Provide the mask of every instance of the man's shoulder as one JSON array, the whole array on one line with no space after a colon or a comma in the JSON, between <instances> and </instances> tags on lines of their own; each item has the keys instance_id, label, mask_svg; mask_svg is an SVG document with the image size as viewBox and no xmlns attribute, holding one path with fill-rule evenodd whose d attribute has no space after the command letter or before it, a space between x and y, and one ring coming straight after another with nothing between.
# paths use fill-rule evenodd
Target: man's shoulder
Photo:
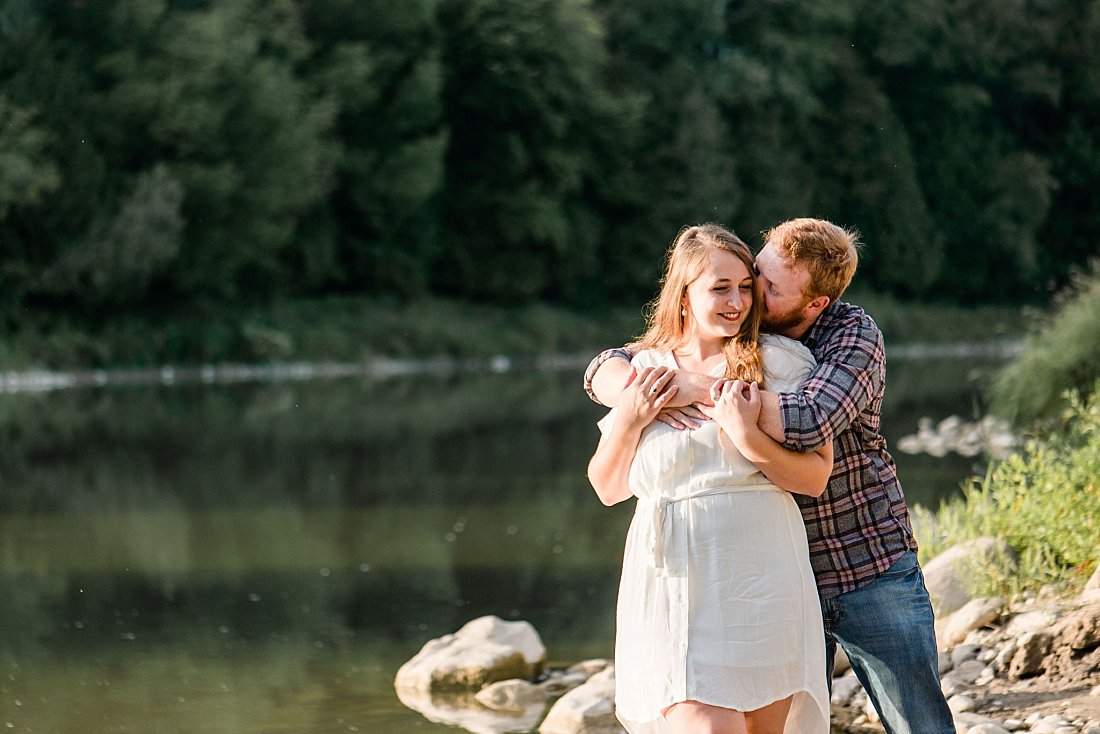
<instances>
[{"instance_id":1,"label":"man's shoulder","mask_svg":"<svg viewBox=\"0 0 1100 734\"><path fill-rule=\"evenodd\" d=\"M872 317L862 308L856 305L841 301L837 301L829 306L819 317L819 326L824 340L843 337L868 339L874 341L881 341L881 331Z\"/></svg>"}]
</instances>

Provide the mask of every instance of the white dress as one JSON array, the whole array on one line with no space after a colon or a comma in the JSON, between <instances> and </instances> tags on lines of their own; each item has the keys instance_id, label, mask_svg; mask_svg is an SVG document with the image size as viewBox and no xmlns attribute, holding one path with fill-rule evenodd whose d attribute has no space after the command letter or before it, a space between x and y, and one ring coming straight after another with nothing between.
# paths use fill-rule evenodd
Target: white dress
<instances>
[{"instance_id":1,"label":"white dress","mask_svg":"<svg viewBox=\"0 0 1100 734\"><path fill-rule=\"evenodd\" d=\"M627 538L616 615L616 712L630 734L659 734L670 731L661 711L673 703L691 700L747 712L794 694L785 729L790 734L824 734L829 732L823 626L802 517L791 495L770 482L742 456L711 420L696 430L677 431L657 422L645 430L629 473L629 485L638 502ZM804 380L815 362L807 349L797 341L770 335L761 339L766 386L773 391L792 391ZM633 357L634 366L676 366L672 355L646 350ZM613 412L599 422L602 432L610 430Z\"/></svg>"}]
</instances>

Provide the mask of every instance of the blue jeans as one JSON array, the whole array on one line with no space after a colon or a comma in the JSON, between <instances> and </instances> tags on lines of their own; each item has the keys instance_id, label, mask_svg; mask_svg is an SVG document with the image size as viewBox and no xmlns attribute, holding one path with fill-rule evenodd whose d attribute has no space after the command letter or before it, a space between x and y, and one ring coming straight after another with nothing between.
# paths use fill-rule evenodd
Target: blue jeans
<instances>
[{"instance_id":1,"label":"blue jeans","mask_svg":"<svg viewBox=\"0 0 1100 734\"><path fill-rule=\"evenodd\" d=\"M952 716L941 691L938 670L938 656L933 627L933 614L923 576L914 553L906 552L881 576L863 587L825 600L822 604L826 644L826 666L831 677L838 642L849 657L854 671L877 710L888 734L955 734Z\"/></svg>"}]
</instances>

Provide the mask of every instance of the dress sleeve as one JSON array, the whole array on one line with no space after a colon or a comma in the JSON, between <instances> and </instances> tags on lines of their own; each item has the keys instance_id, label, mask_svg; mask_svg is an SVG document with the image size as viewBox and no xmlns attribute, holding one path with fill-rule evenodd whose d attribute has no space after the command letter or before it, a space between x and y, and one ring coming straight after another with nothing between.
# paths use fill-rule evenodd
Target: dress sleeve
<instances>
[{"instance_id":1,"label":"dress sleeve","mask_svg":"<svg viewBox=\"0 0 1100 734\"><path fill-rule=\"evenodd\" d=\"M796 391L810 374L816 363L811 351L798 341L776 335L764 335L761 344L765 377L765 388L775 393L784 393Z\"/></svg>"}]
</instances>

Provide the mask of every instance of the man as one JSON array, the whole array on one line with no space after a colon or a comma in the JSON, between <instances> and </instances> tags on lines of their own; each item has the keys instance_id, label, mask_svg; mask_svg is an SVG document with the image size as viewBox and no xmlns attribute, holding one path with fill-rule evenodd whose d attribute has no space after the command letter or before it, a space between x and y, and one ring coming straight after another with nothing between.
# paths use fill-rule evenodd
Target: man
<instances>
[{"instance_id":1,"label":"man","mask_svg":"<svg viewBox=\"0 0 1100 734\"><path fill-rule=\"evenodd\" d=\"M813 354L818 363L798 393L762 393L761 428L787 448L810 452L830 441L834 444L834 467L825 493L819 498L795 496L806 524L811 560L817 582L825 626L827 674L831 677L837 643L843 648L890 734L942 734L956 731L940 688L932 609L915 553L916 545L895 466L879 430L885 378L885 356L881 331L861 309L839 300L855 272L858 259L856 235L821 219L793 219L770 230L756 260L765 308L762 329L801 341ZM586 390L601 403L613 406L621 389L633 378L627 351L619 349L598 354L585 373ZM677 409L661 419L677 428L689 429L707 418L691 404L709 402L710 377L677 373Z\"/></svg>"}]
</instances>

